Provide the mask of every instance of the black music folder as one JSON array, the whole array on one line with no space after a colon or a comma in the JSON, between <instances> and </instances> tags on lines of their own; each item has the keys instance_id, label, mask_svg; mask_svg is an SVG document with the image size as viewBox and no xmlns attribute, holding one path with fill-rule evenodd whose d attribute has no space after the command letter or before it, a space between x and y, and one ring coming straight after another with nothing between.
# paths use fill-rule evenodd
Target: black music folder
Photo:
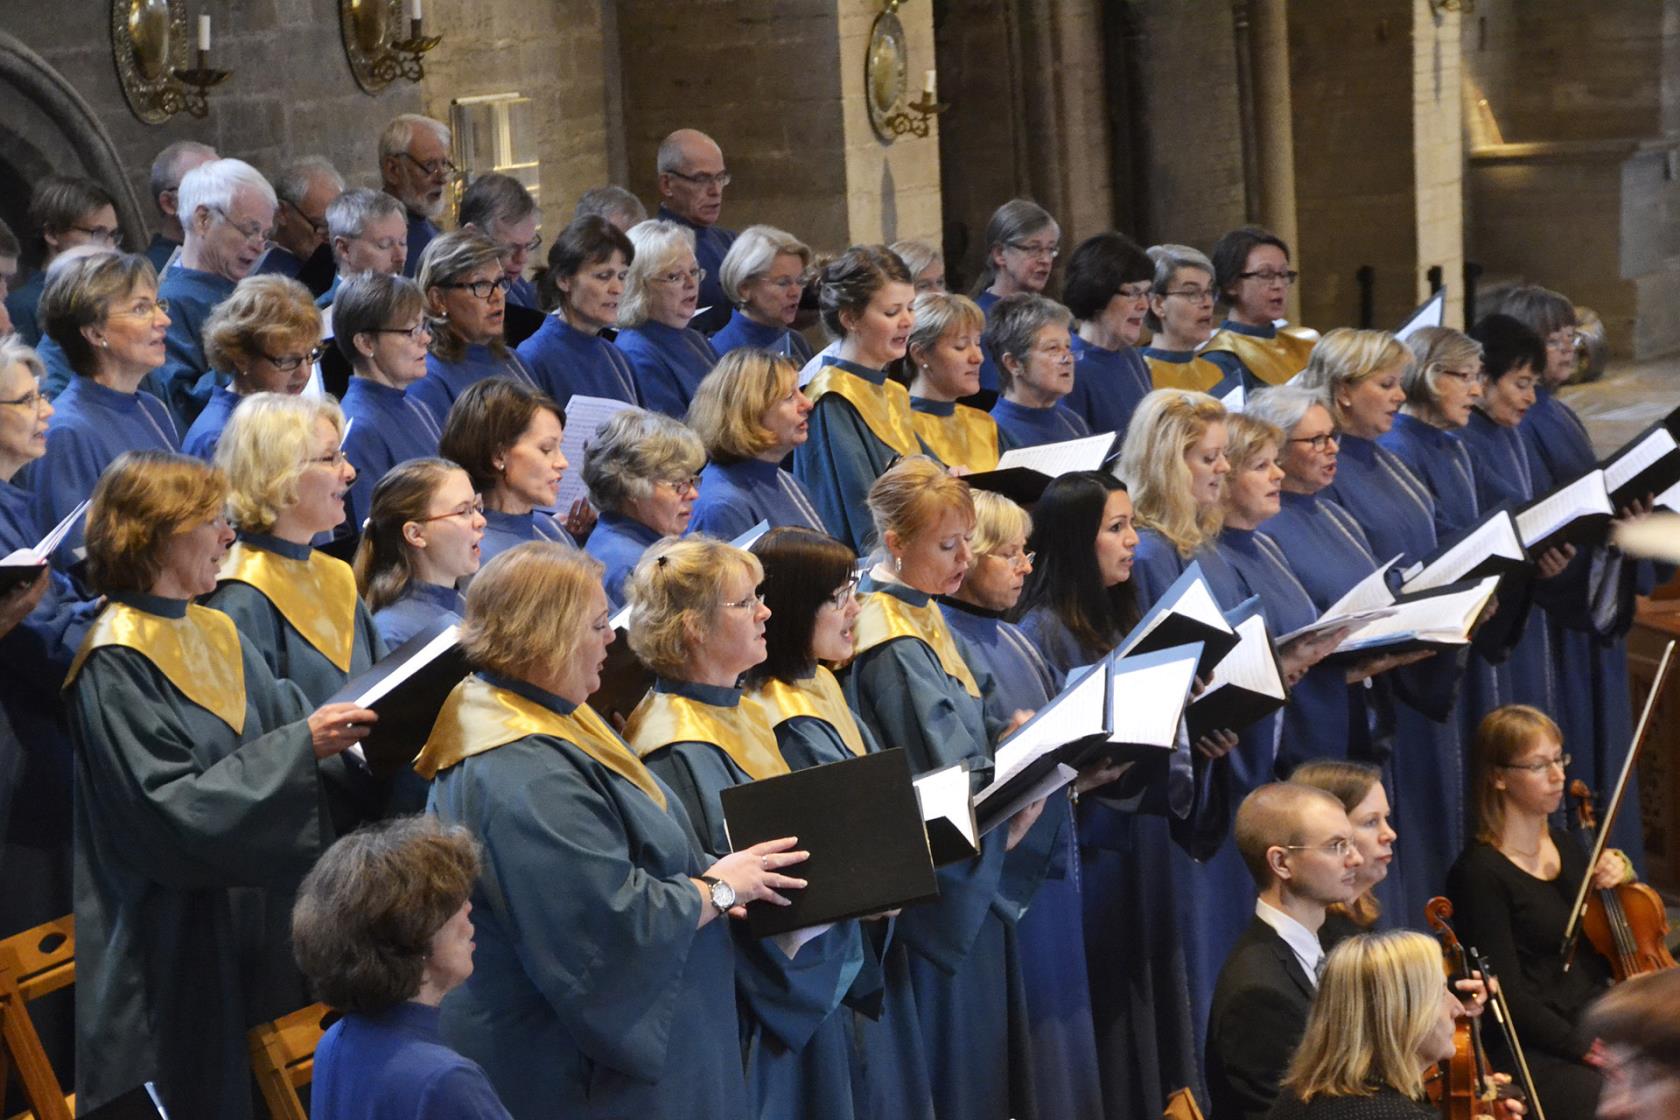
<instances>
[{"instance_id":1,"label":"black music folder","mask_svg":"<svg viewBox=\"0 0 1680 1120\"><path fill-rule=\"evenodd\" d=\"M1284 706L1288 697L1288 690L1261 612L1259 598L1255 597L1238 606L1227 616L1239 640L1237 645L1215 668L1204 691L1191 702L1185 713L1188 735L1193 743L1214 730L1239 731Z\"/></svg>"},{"instance_id":2,"label":"black music folder","mask_svg":"<svg viewBox=\"0 0 1680 1120\"><path fill-rule=\"evenodd\" d=\"M806 888L785 893L793 905L784 907L762 902L747 905L748 921L753 936L765 937L889 910L935 898L938 892L919 801L912 785L908 759L903 751L895 748L728 788L720 793L730 844L736 851L778 837L797 836L799 848L810 852L809 860L787 872L808 881Z\"/></svg>"},{"instance_id":3,"label":"black music folder","mask_svg":"<svg viewBox=\"0 0 1680 1120\"><path fill-rule=\"evenodd\" d=\"M1196 675L1205 679L1210 676L1215 666L1237 645L1238 639L1202 574L1199 563L1192 561L1117 647L1118 656L1124 657L1198 643L1203 645Z\"/></svg>"},{"instance_id":4,"label":"black music folder","mask_svg":"<svg viewBox=\"0 0 1680 1120\"><path fill-rule=\"evenodd\" d=\"M929 848L935 866L940 868L978 855L981 834L976 820L974 802L970 790L971 765L966 761L924 773L915 779L913 784L921 810Z\"/></svg>"},{"instance_id":5,"label":"black music folder","mask_svg":"<svg viewBox=\"0 0 1680 1120\"><path fill-rule=\"evenodd\" d=\"M349 702L374 710L380 717L357 747L374 776L385 777L409 768L425 743L448 695L470 670L458 641L458 625L441 620L418 633L364 673L347 682L327 703Z\"/></svg>"},{"instance_id":6,"label":"black music folder","mask_svg":"<svg viewBox=\"0 0 1680 1120\"><path fill-rule=\"evenodd\" d=\"M1675 409L1601 462L1612 505L1619 510L1633 501L1656 497L1680 482L1680 409Z\"/></svg>"},{"instance_id":7,"label":"black music folder","mask_svg":"<svg viewBox=\"0 0 1680 1120\"><path fill-rule=\"evenodd\" d=\"M1038 500L1051 481L1063 474L1087 470L1100 470L1107 460L1115 442L1115 433L1110 432L1066 441L1010 450L1003 453L993 470L966 475L964 479L971 487L996 492L1024 506L1030 505Z\"/></svg>"}]
</instances>

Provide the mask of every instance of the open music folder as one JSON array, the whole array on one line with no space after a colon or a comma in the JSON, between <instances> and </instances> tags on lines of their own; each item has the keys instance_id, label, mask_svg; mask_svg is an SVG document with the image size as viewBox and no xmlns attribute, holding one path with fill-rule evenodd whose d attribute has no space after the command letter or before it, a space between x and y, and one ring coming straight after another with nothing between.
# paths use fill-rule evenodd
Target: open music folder
<instances>
[{"instance_id":1,"label":"open music folder","mask_svg":"<svg viewBox=\"0 0 1680 1120\"><path fill-rule=\"evenodd\" d=\"M21 585L33 583L49 565L51 556L87 509L91 501L85 499L35 545L16 550L0 560L0 596Z\"/></svg>"},{"instance_id":2,"label":"open music folder","mask_svg":"<svg viewBox=\"0 0 1680 1120\"><path fill-rule=\"evenodd\" d=\"M1237 644L1237 637L1206 582L1198 563L1193 560L1116 648L1121 657L1196 643L1203 645L1198 675L1206 679L1217 663Z\"/></svg>"},{"instance_id":3,"label":"open music folder","mask_svg":"<svg viewBox=\"0 0 1680 1120\"><path fill-rule=\"evenodd\" d=\"M972 857L979 853L981 834L976 821L970 785L970 766L963 762L924 773L912 782L920 807L929 849L936 868Z\"/></svg>"},{"instance_id":4,"label":"open music folder","mask_svg":"<svg viewBox=\"0 0 1680 1120\"><path fill-rule=\"evenodd\" d=\"M1601 463L1612 506L1620 510L1632 502L1662 495L1680 482L1680 409L1676 409L1629 441Z\"/></svg>"},{"instance_id":5,"label":"open music folder","mask_svg":"<svg viewBox=\"0 0 1680 1120\"><path fill-rule=\"evenodd\" d=\"M1109 432L1076 439L1005 451L993 470L965 475L964 480L972 487L997 492L1024 506L1036 502L1052 480L1064 474L1085 470L1100 470L1108 459L1116 438L1116 433Z\"/></svg>"},{"instance_id":6,"label":"open music folder","mask_svg":"<svg viewBox=\"0 0 1680 1120\"><path fill-rule=\"evenodd\" d=\"M1233 609L1227 616L1239 640L1235 647L1216 665L1203 692L1192 700L1184 714L1191 742L1217 730L1239 731L1285 705L1289 693L1256 596Z\"/></svg>"},{"instance_id":7,"label":"open music folder","mask_svg":"<svg viewBox=\"0 0 1680 1120\"><path fill-rule=\"evenodd\" d=\"M380 716L365 738L349 749L364 759L374 776L387 776L409 768L428 738L437 717L450 692L469 673L466 658L459 644L459 625L440 621L422 630L368 670L349 681L325 703L350 702L373 710Z\"/></svg>"},{"instance_id":8,"label":"open music folder","mask_svg":"<svg viewBox=\"0 0 1680 1120\"><path fill-rule=\"evenodd\" d=\"M1515 520L1524 547L1535 556L1568 543L1588 548L1601 542L1607 537L1609 522L1615 515L1602 469L1596 469L1532 502L1516 513Z\"/></svg>"},{"instance_id":9,"label":"open music folder","mask_svg":"<svg viewBox=\"0 0 1680 1120\"><path fill-rule=\"evenodd\" d=\"M1406 593L1394 600L1393 612L1343 641L1331 656L1339 656L1372 653L1397 654L1421 650L1437 650L1468 643L1475 625L1498 587L1500 576L1487 576L1480 579L1414 593Z\"/></svg>"},{"instance_id":10,"label":"open music folder","mask_svg":"<svg viewBox=\"0 0 1680 1120\"><path fill-rule=\"evenodd\" d=\"M1430 558L1404 573L1402 593L1426 591L1486 576L1519 570L1531 561L1512 513L1504 508L1487 515L1474 529Z\"/></svg>"}]
</instances>

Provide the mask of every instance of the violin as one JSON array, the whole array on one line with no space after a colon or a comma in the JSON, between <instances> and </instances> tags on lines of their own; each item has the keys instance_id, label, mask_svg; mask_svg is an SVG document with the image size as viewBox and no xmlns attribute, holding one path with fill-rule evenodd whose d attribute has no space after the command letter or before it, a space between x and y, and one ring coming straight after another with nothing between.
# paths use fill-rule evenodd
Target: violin
<instances>
[{"instance_id":1,"label":"violin","mask_svg":"<svg viewBox=\"0 0 1680 1120\"><path fill-rule=\"evenodd\" d=\"M1444 1120L1485 1120L1499 1116L1494 1104L1501 1099L1516 1099L1529 1104L1538 1120L1545 1120L1519 1043L1504 1008L1502 996L1496 996L1496 1021L1503 1031L1507 1045L1517 1058L1523 1089L1497 1081L1483 1045L1479 1021L1469 1015L1455 1022L1454 1055L1440 1064L1435 1075L1426 1082L1431 1099L1439 1109ZM1471 978L1470 959L1449 922L1454 909L1449 899L1437 896L1426 903L1425 919L1442 944L1444 970L1450 985ZM1496 986L1484 970L1483 979L1491 992Z\"/></svg>"},{"instance_id":2,"label":"violin","mask_svg":"<svg viewBox=\"0 0 1680 1120\"><path fill-rule=\"evenodd\" d=\"M1581 921L1582 931L1590 943L1611 965L1614 979L1619 982L1633 976L1677 967L1666 943L1670 927L1664 904L1656 891L1644 883L1628 882L1609 889L1592 888ZM1577 827L1590 834L1600 830L1595 817L1593 795L1585 783L1577 778L1570 783L1568 792L1576 801ZM1589 880L1595 869L1589 866Z\"/></svg>"}]
</instances>

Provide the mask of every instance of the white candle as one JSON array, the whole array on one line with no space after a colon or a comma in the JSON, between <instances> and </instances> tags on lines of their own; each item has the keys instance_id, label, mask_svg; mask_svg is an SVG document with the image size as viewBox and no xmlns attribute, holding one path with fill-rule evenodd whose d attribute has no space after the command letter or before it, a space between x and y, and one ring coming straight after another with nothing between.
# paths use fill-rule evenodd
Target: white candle
<instances>
[{"instance_id":1,"label":"white candle","mask_svg":"<svg viewBox=\"0 0 1680 1120\"><path fill-rule=\"evenodd\" d=\"M198 51L207 52L211 49L211 16L207 14L200 14L198 21Z\"/></svg>"},{"instance_id":2,"label":"white candle","mask_svg":"<svg viewBox=\"0 0 1680 1120\"><path fill-rule=\"evenodd\" d=\"M936 70L930 69L925 72L924 94L927 101L932 102L936 101Z\"/></svg>"},{"instance_id":3,"label":"white candle","mask_svg":"<svg viewBox=\"0 0 1680 1120\"><path fill-rule=\"evenodd\" d=\"M409 13L412 20L418 21L422 19L422 0L410 0Z\"/></svg>"}]
</instances>

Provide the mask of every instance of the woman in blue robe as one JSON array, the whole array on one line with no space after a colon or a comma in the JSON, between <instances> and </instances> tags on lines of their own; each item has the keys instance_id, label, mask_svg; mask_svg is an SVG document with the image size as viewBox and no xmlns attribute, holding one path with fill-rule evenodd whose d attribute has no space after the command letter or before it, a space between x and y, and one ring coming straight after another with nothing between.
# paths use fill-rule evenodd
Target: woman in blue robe
<instances>
[{"instance_id":1,"label":"woman in blue robe","mask_svg":"<svg viewBox=\"0 0 1680 1120\"><path fill-rule=\"evenodd\" d=\"M717 355L704 335L689 325L698 307L699 287L705 273L695 259L693 232L669 220L639 223L627 233L636 250L628 268L618 315L619 332L613 342L627 357L634 372L637 392L645 407L679 419L685 415L697 386L717 362Z\"/></svg>"},{"instance_id":2,"label":"woman in blue robe","mask_svg":"<svg viewBox=\"0 0 1680 1120\"><path fill-rule=\"evenodd\" d=\"M1042 294L1048 286L1060 250L1061 228L1052 215L1042 207L1027 199L1015 198L995 210L984 231L985 263L970 292L982 311L989 317L995 304L1004 297L1022 293ZM979 373L983 403L989 404L1001 389L996 355L988 353Z\"/></svg>"},{"instance_id":3,"label":"woman in blue robe","mask_svg":"<svg viewBox=\"0 0 1680 1120\"><path fill-rule=\"evenodd\" d=\"M1306 327L1282 326L1289 291L1298 277L1291 267L1288 244L1263 228L1245 225L1222 236L1214 245L1211 255L1220 300L1226 304L1227 316L1204 348L1205 358L1226 373L1228 383L1240 384L1248 391L1286 383L1305 368L1319 333Z\"/></svg>"},{"instance_id":4,"label":"woman in blue robe","mask_svg":"<svg viewBox=\"0 0 1680 1120\"><path fill-rule=\"evenodd\" d=\"M375 488L372 509L353 564L357 587L387 648L393 650L438 622L460 622L464 602L456 586L479 570L479 546L485 527L482 505L465 471L447 460L432 458L405 461L385 476Z\"/></svg>"},{"instance_id":5,"label":"woman in blue robe","mask_svg":"<svg viewBox=\"0 0 1680 1120\"><path fill-rule=\"evenodd\" d=\"M736 970L727 917L740 906L803 885L781 871L804 859L788 840L763 843L714 861L703 854L684 804L584 701L596 688L613 634L597 562L572 549L538 541L517 546L488 567L469 590L462 643L475 672L453 690L415 767L433 785L429 809L447 823L464 825L481 840L485 860L472 896L476 946L473 975L442 1003L443 1038L482 1067L516 1120L593 1115L662 1120L736 1120L750 1114L737 1025ZM554 609L533 613L523 606L534 597Z\"/></svg>"},{"instance_id":6,"label":"woman in blue robe","mask_svg":"<svg viewBox=\"0 0 1680 1120\"><path fill-rule=\"evenodd\" d=\"M1072 340L1076 364L1074 387L1062 403L1084 419L1091 433L1112 432L1122 437L1139 402L1153 387L1148 366L1138 350L1154 276L1154 266L1144 251L1122 233L1104 232L1081 242L1069 257L1063 287L1063 301L1079 324Z\"/></svg>"},{"instance_id":7,"label":"woman in blue robe","mask_svg":"<svg viewBox=\"0 0 1680 1120\"><path fill-rule=\"evenodd\" d=\"M50 530L90 495L100 474L122 452L134 450L177 451L179 433L163 402L140 390L141 382L165 360L164 338L170 319L157 297L156 277L145 258L137 255L96 255L61 264L39 307L43 328L61 346L76 372L68 387L55 400L46 453L28 467L23 485L33 492L36 521ZM66 571L77 562L83 539L83 526L76 525L53 556L54 566Z\"/></svg>"},{"instance_id":8,"label":"woman in blue robe","mask_svg":"<svg viewBox=\"0 0 1680 1120\"><path fill-rule=\"evenodd\" d=\"M357 475L348 494L349 518L342 535L358 534L371 512L374 489L392 468L405 460L435 457L442 428L430 410L405 391L425 376L430 327L425 318L423 298L417 285L402 277L368 272L341 283L333 304L335 344L353 371L341 402L347 427L343 449Z\"/></svg>"},{"instance_id":9,"label":"woman in blue robe","mask_svg":"<svg viewBox=\"0 0 1680 1120\"><path fill-rule=\"evenodd\" d=\"M972 473L994 470L1001 453L1014 445L988 413L959 402L979 393L979 373L985 353L981 340L987 319L977 304L965 297L939 291L919 294L912 307L916 325L907 342L907 361L911 374L909 386L912 424L924 451L948 466Z\"/></svg>"},{"instance_id":10,"label":"woman in blue robe","mask_svg":"<svg viewBox=\"0 0 1680 1120\"><path fill-rule=\"evenodd\" d=\"M418 282L424 294L426 315L432 326L432 339L424 377L407 388L407 395L428 409L441 429L445 426L453 403L472 385L487 378L504 377L535 387L536 380L517 355L507 347L504 334L507 284L498 244L474 230L464 229L435 237L422 257Z\"/></svg>"},{"instance_id":11,"label":"woman in blue robe","mask_svg":"<svg viewBox=\"0 0 1680 1120\"><path fill-rule=\"evenodd\" d=\"M615 613L625 604L625 585L644 552L660 538L681 536L688 530L706 453L699 437L677 420L656 412L631 407L618 413L602 427L586 448L582 472L593 503L600 511L600 518L585 546L587 552L603 563L609 600Z\"/></svg>"},{"instance_id":12,"label":"woman in blue robe","mask_svg":"<svg viewBox=\"0 0 1680 1120\"><path fill-rule=\"evenodd\" d=\"M784 761L792 771L844 760L882 749L849 708L839 682L824 662L843 665L855 652L854 627L858 614L856 556L850 549L820 532L797 527L778 527L764 534L751 547L765 570L760 592L771 614L765 625L766 659L747 673L745 698L761 706ZM896 919L884 917L860 923L865 959L844 1000L851 1017L851 1100L856 1117L887 1116L926 1120L933 1115L932 1095L903 941L894 936Z\"/></svg>"},{"instance_id":13,"label":"woman in blue robe","mask_svg":"<svg viewBox=\"0 0 1680 1120\"><path fill-rule=\"evenodd\" d=\"M1223 371L1200 353L1212 329L1213 307L1216 296L1213 266L1206 256L1190 246L1165 244L1151 247L1147 255L1156 263L1145 317L1152 334L1150 345L1140 349L1154 388L1220 393L1230 387Z\"/></svg>"},{"instance_id":14,"label":"woman in blue robe","mask_svg":"<svg viewBox=\"0 0 1680 1120\"><path fill-rule=\"evenodd\" d=\"M574 394L641 404L633 368L626 354L600 333L614 326L628 271L635 254L634 245L616 226L597 214L579 216L562 231L550 248L544 286L556 306L537 331L521 343L516 352L544 390L564 409Z\"/></svg>"},{"instance_id":15,"label":"woman in blue robe","mask_svg":"<svg viewBox=\"0 0 1680 1120\"><path fill-rule=\"evenodd\" d=\"M662 542L638 567L628 593L634 606L628 637L634 653L656 673L655 685L627 720L624 737L643 762L683 803L701 850L714 859L731 849L720 796L725 788L790 772L764 707L742 697L739 678L765 657L764 624L770 613L757 593L763 569L750 553L714 539ZM842 1000L863 968L866 953L858 921L837 923L789 957L773 942L744 934L736 939L736 984L742 1003L743 1050L755 1116L850 1120L855 1114L851 1099L851 1016L842 1011Z\"/></svg>"},{"instance_id":16,"label":"woman in blue robe","mask_svg":"<svg viewBox=\"0 0 1680 1120\"><path fill-rule=\"evenodd\" d=\"M803 389L814 405L808 420L809 438L794 451L792 473L810 496L829 533L860 553L874 532L864 504L871 485L897 459L918 454L920 447L912 422L908 391L887 376L886 368L903 357L914 322L911 308L914 292L909 273L899 258L880 246L853 246L820 272L820 300L825 327L842 342L836 357L828 359Z\"/></svg>"},{"instance_id":17,"label":"woman in blue robe","mask_svg":"<svg viewBox=\"0 0 1680 1120\"><path fill-rule=\"evenodd\" d=\"M312 709L292 683L275 678L263 656L226 615L191 602L214 588L216 571L233 536L220 512L227 497L224 480L197 459L145 451L122 457L101 480L89 514L89 570L95 587L110 597L67 676L67 704L76 753L77 1098L81 1109L96 1108L145 1081L155 1082L172 1116L253 1117L247 1029L297 1009L308 998L290 954L290 895L333 835L325 808L323 765L362 737L376 714L346 703Z\"/></svg>"},{"instance_id":18,"label":"woman in blue robe","mask_svg":"<svg viewBox=\"0 0 1680 1120\"><path fill-rule=\"evenodd\" d=\"M1045 297L1024 293L1002 299L991 310L983 337L985 348L998 363L1001 394L990 414L1012 446L1027 447L1084 437L1091 434L1082 417L1062 404L1075 383L1075 354L1071 347L1070 315L1066 308Z\"/></svg>"},{"instance_id":19,"label":"woman in blue robe","mask_svg":"<svg viewBox=\"0 0 1680 1120\"><path fill-rule=\"evenodd\" d=\"M721 357L738 348L753 348L786 357L797 367L812 359L813 349L794 327L804 289L804 276L811 264L810 248L787 232L767 225L753 225L739 232L722 261L719 279L723 294L734 309L725 325L709 338L714 352Z\"/></svg>"}]
</instances>

